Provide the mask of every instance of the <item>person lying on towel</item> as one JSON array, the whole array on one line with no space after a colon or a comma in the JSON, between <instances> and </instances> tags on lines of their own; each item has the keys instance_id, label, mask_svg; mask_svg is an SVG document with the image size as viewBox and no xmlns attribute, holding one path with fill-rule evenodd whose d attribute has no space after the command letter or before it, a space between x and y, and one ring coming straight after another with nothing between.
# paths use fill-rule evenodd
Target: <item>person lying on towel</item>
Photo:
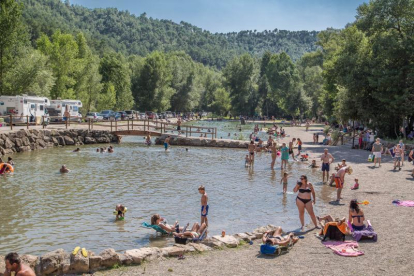
<instances>
[{"instance_id":1,"label":"person lying on towel","mask_svg":"<svg viewBox=\"0 0 414 276\"><path fill-rule=\"evenodd\" d=\"M196 222L193 226L191 230L183 232L184 233L175 233L174 231L173 235L177 237L182 237L199 238L200 236L206 228L207 227L205 223L202 223L201 226Z\"/></svg>"},{"instance_id":2,"label":"person lying on towel","mask_svg":"<svg viewBox=\"0 0 414 276\"><path fill-rule=\"evenodd\" d=\"M300 238L294 236L294 234L290 233L287 235L281 236L283 235L283 231L281 227L278 227L276 230L272 231L268 231L263 234L262 241L265 244L272 245L287 246L292 242L294 245L299 239Z\"/></svg>"},{"instance_id":3,"label":"person lying on towel","mask_svg":"<svg viewBox=\"0 0 414 276\"><path fill-rule=\"evenodd\" d=\"M336 226L344 235L349 234L349 230L346 221L345 223L346 219L345 217L341 219L338 218L334 219L333 218L331 215L328 215L324 217L317 217L317 219L321 225L322 227L321 231L320 231L319 235L325 235L327 230L329 226Z\"/></svg>"}]
</instances>

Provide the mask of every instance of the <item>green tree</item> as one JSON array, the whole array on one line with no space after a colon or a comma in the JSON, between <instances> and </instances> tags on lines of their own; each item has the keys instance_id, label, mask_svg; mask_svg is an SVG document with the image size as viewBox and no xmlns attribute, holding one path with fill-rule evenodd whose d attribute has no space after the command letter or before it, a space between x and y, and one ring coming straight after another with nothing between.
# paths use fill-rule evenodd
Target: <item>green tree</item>
<instances>
[{"instance_id":1,"label":"green tree","mask_svg":"<svg viewBox=\"0 0 414 276\"><path fill-rule=\"evenodd\" d=\"M24 44L25 36L25 31L22 24L21 19L23 4L18 2L14 0L2 0L0 3L0 96L6 88L5 88L7 84L4 80L4 75L9 68L13 65L16 55L15 50L21 45L19 44Z\"/></svg>"},{"instance_id":2,"label":"green tree","mask_svg":"<svg viewBox=\"0 0 414 276\"><path fill-rule=\"evenodd\" d=\"M225 115L231 108L231 102L229 93L223 88L217 88L214 92L214 100L211 104L211 110L215 113L221 116Z\"/></svg>"},{"instance_id":3,"label":"green tree","mask_svg":"<svg viewBox=\"0 0 414 276\"><path fill-rule=\"evenodd\" d=\"M97 110L101 111L104 110L113 110L116 104L116 96L115 87L111 82L107 82L103 84L103 88L97 99L97 103L96 104Z\"/></svg>"},{"instance_id":4,"label":"green tree","mask_svg":"<svg viewBox=\"0 0 414 276\"><path fill-rule=\"evenodd\" d=\"M126 110L131 109L134 103L132 94L131 89L131 81L129 73L130 73L129 69L128 64L125 58L122 54L114 53L108 53L101 59L100 64L100 73L102 76L102 83L109 83L113 85L116 93L116 102L114 108L117 110Z\"/></svg>"}]
</instances>

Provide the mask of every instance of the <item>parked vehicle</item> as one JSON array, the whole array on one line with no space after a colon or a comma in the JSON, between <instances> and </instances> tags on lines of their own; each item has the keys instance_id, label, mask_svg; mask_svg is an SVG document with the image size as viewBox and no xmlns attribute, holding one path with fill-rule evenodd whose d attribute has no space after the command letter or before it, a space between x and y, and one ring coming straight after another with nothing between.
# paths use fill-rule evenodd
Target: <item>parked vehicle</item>
<instances>
[{"instance_id":1,"label":"parked vehicle","mask_svg":"<svg viewBox=\"0 0 414 276\"><path fill-rule=\"evenodd\" d=\"M124 114L121 112L113 112L113 115L112 113L111 118L113 118L115 120L121 120L124 115L125 117L126 113Z\"/></svg>"},{"instance_id":2,"label":"parked vehicle","mask_svg":"<svg viewBox=\"0 0 414 276\"><path fill-rule=\"evenodd\" d=\"M144 113L139 113L139 119L147 119L147 115Z\"/></svg>"},{"instance_id":3,"label":"parked vehicle","mask_svg":"<svg viewBox=\"0 0 414 276\"><path fill-rule=\"evenodd\" d=\"M100 121L103 120L103 116L100 114L96 112L89 112L87 113L85 118L88 120L90 119L96 122L96 121Z\"/></svg>"},{"instance_id":4,"label":"parked vehicle","mask_svg":"<svg viewBox=\"0 0 414 276\"><path fill-rule=\"evenodd\" d=\"M166 111L165 113L167 118L172 118L173 116L171 111Z\"/></svg>"},{"instance_id":5,"label":"parked vehicle","mask_svg":"<svg viewBox=\"0 0 414 276\"><path fill-rule=\"evenodd\" d=\"M161 118L159 119L164 119L168 118L166 113L163 112L162 114L161 112L160 116Z\"/></svg>"},{"instance_id":6,"label":"parked vehicle","mask_svg":"<svg viewBox=\"0 0 414 276\"><path fill-rule=\"evenodd\" d=\"M66 99L64 100L58 99L56 100L51 100L51 103L47 110L49 114L52 118L51 119L52 122L59 122L66 121L66 118L69 117L71 122L72 121L76 121L81 122L82 120L82 115L80 112L80 108L83 106L81 101L77 100L72 100Z\"/></svg>"},{"instance_id":7,"label":"parked vehicle","mask_svg":"<svg viewBox=\"0 0 414 276\"><path fill-rule=\"evenodd\" d=\"M155 119L156 114L150 111L146 111L145 113L148 119Z\"/></svg>"},{"instance_id":8,"label":"parked vehicle","mask_svg":"<svg viewBox=\"0 0 414 276\"><path fill-rule=\"evenodd\" d=\"M110 110L103 110L100 114L102 115L104 120L109 120L110 118L114 118L114 111Z\"/></svg>"},{"instance_id":9,"label":"parked vehicle","mask_svg":"<svg viewBox=\"0 0 414 276\"><path fill-rule=\"evenodd\" d=\"M121 121L122 120L130 119L129 118L129 116L126 112L122 111L120 111L116 113L119 113Z\"/></svg>"},{"instance_id":10,"label":"parked vehicle","mask_svg":"<svg viewBox=\"0 0 414 276\"><path fill-rule=\"evenodd\" d=\"M124 112L128 115L126 116L130 119L135 119L137 114L136 111L132 110L127 110L125 111Z\"/></svg>"},{"instance_id":11,"label":"parked vehicle","mask_svg":"<svg viewBox=\"0 0 414 276\"><path fill-rule=\"evenodd\" d=\"M30 122L42 123L42 116L48 116L46 107L50 106L50 102L48 98L42 97L29 96L24 94L20 96L0 96L0 116L5 116L12 115L21 117L13 117L13 122L27 122L27 117L25 116L30 116ZM7 116L4 121L9 122L9 118ZM45 121L48 122L48 117L45 117Z\"/></svg>"}]
</instances>

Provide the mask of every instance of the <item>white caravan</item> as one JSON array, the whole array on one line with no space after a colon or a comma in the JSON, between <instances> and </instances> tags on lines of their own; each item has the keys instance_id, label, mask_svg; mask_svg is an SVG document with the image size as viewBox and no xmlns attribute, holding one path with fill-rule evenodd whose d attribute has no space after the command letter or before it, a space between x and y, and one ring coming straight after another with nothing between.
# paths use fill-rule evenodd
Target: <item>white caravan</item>
<instances>
[{"instance_id":1,"label":"white caravan","mask_svg":"<svg viewBox=\"0 0 414 276\"><path fill-rule=\"evenodd\" d=\"M24 95L20 96L0 96L0 116L8 116L13 115L13 122L27 122L27 116L29 116L29 121L32 122L41 123L43 116L47 116L46 108L50 105L49 99L45 97L39 97L33 96ZM9 123L9 117L4 117L5 121Z\"/></svg>"},{"instance_id":2,"label":"white caravan","mask_svg":"<svg viewBox=\"0 0 414 276\"><path fill-rule=\"evenodd\" d=\"M82 114L80 112L80 108L83 106L81 101L77 100L72 100L66 99L64 100L59 99L55 100L51 100L50 108L49 106L48 108L48 112L51 117L51 121L65 121L67 116L69 115L71 121L78 121L80 122L82 118Z\"/></svg>"}]
</instances>

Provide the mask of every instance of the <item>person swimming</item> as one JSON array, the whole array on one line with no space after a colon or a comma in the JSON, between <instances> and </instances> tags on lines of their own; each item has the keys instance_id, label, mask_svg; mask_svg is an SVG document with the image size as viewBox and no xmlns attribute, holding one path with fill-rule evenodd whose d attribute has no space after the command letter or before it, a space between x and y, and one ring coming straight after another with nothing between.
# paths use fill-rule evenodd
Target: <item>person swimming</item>
<instances>
[{"instance_id":1,"label":"person swimming","mask_svg":"<svg viewBox=\"0 0 414 276\"><path fill-rule=\"evenodd\" d=\"M71 171L65 166L67 165L62 165L61 170L60 168L60 173L67 173Z\"/></svg>"}]
</instances>

